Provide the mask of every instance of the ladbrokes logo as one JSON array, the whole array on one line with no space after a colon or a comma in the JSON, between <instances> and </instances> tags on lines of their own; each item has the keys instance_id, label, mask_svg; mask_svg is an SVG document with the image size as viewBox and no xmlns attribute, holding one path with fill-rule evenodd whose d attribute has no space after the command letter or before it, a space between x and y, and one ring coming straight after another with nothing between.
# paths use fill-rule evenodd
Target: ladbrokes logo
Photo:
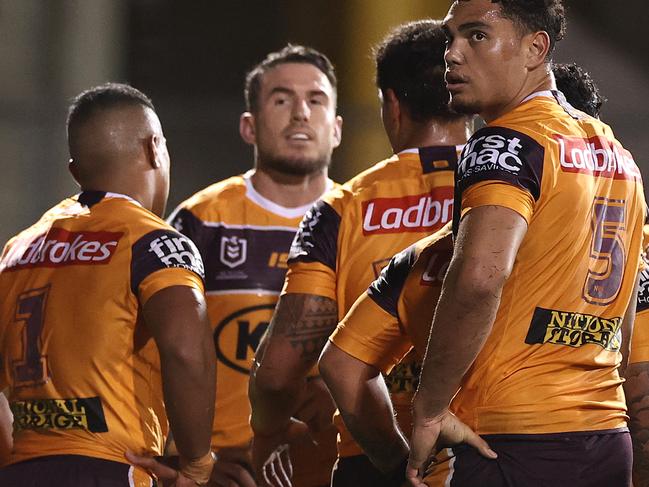
<instances>
[{"instance_id":1,"label":"ladbrokes logo","mask_svg":"<svg viewBox=\"0 0 649 487\"><path fill-rule=\"evenodd\" d=\"M204 268L202 260L196 247L192 241L187 238L180 235L176 236L164 234L152 240L149 246L149 251L154 253L166 267L189 269L204 278Z\"/></svg>"},{"instance_id":2,"label":"ladbrokes logo","mask_svg":"<svg viewBox=\"0 0 649 487\"><path fill-rule=\"evenodd\" d=\"M12 402L11 407L14 417L14 431L19 431L27 429L42 430L58 429L59 430L80 429L99 433L108 431L100 397L92 397L88 398L56 399L34 399Z\"/></svg>"},{"instance_id":3,"label":"ladbrokes logo","mask_svg":"<svg viewBox=\"0 0 649 487\"><path fill-rule=\"evenodd\" d=\"M617 179L636 179L640 177L640 172L630 152L625 149L620 145L603 137L597 136L589 138L566 137L554 135L559 144L560 160L562 170L566 172L590 174L596 177L603 177Z\"/></svg>"},{"instance_id":4,"label":"ladbrokes logo","mask_svg":"<svg viewBox=\"0 0 649 487\"><path fill-rule=\"evenodd\" d=\"M523 165L520 155L522 149L521 138L514 136L509 137L504 135L495 134L477 137L464 147L458 167L458 173L461 179L483 171L504 171L515 174L519 173Z\"/></svg>"},{"instance_id":5,"label":"ladbrokes logo","mask_svg":"<svg viewBox=\"0 0 649 487\"><path fill-rule=\"evenodd\" d=\"M539 344L550 343L574 347L579 347L589 344L595 344L609 351L619 351L621 343L621 333L620 326L622 321L622 317L604 318L586 314L546 309L537 307L534 313L530 327L525 342L529 344Z\"/></svg>"},{"instance_id":6,"label":"ladbrokes logo","mask_svg":"<svg viewBox=\"0 0 649 487\"><path fill-rule=\"evenodd\" d=\"M2 269L15 270L37 267L56 267L70 265L85 265L108 264L116 249L119 241L123 234L114 232L71 232L58 228L52 228L49 232L34 239L16 243L8 253L2 265Z\"/></svg>"},{"instance_id":7,"label":"ladbrokes logo","mask_svg":"<svg viewBox=\"0 0 649 487\"><path fill-rule=\"evenodd\" d=\"M362 202L363 220L363 235L414 232L427 232L439 228L452 219L453 209L453 188L449 186L435 188L431 193L393 198L378 198Z\"/></svg>"}]
</instances>

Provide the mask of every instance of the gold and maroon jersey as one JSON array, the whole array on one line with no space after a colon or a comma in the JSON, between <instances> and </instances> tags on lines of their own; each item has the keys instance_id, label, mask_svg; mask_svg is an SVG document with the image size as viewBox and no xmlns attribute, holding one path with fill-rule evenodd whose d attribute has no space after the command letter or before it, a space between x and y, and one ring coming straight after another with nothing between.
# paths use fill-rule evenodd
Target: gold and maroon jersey
<instances>
[{"instance_id":1,"label":"gold and maroon jersey","mask_svg":"<svg viewBox=\"0 0 649 487\"><path fill-rule=\"evenodd\" d=\"M625 403L617 368L621 358L621 322L635 286L640 260L645 203L640 174L631 154L621 146L608 126L571 108L558 92L537 92L514 109L475 133L464 148L456 172L456 228L462 215L483 205L496 205L516 211L527 221L528 229L520 247L510 276L505 285L491 334L466 376L451 405L458 416L480 434L531 434L612 429L626 426Z\"/></svg>"},{"instance_id":2,"label":"gold and maroon jersey","mask_svg":"<svg viewBox=\"0 0 649 487\"><path fill-rule=\"evenodd\" d=\"M453 169L457 163L458 146L439 146L406 150L366 170L337 189L328 193L306 214L292 247L288 262L289 268L283 292L314 294L337 300L339 319L343 318L351 306L377 276L393 255L440 228L453 218ZM343 427L339 416L336 421L340 431L339 456L359 455L361 451Z\"/></svg>"},{"instance_id":3,"label":"gold and maroon jersey","mask_svg":"<svg viewBox=\"0 0 649 487\"><path fill-rule=\"evenodd\" d=\"M636 309L636 317L634 325L631 346L631 351L629 359L629 363L649 362L649 261L645 252L643 259L645 263L645 268L639 273L639 285Z\"/></svg>"},{"instance_id":4,"label":"gold and maroon jersey","mask_svg":"<svg viewBox=\"0 0 649 487\"><path fill-rule=\"evenodd\" d=\"M251 172L209 186L182 203L169 219L174 227L195 242L203 258L206 270L205 285L209 316L213 329L218 362L216 407L212 443L214 449L248 444L253 436L249 425L250 407L248 396L248 378L255 350L270 321L283 284L287 268L288 252L302 217L312 205L293 208L282 207L265 198L256 191L250 180ZM333 182L328 181L328 189L333 188Z\"/></svg>"},{"instance_id":5,"label":"gold and maroon jersey","mask_svg":"<svg viewBox=\"0 0 649 487\"><path fill-rule=\"evenodd\" d=\"M394 256L378 277L356 301L330 338L336 346L357 359L375 367L387 375L386 380L399 421L406 434L410 434L412 399L418 385L421 362L424 355L434 311L453 250L450 223L434 234L419 241Z\"/></svg>"},{"instance_id":6,"label":"gold and maroon jersey","mask_svg":"<svg viewBox=\"0 0 649 487\"><path fill-rule=\"evenodd\" d=\"M202 292L203 263L193 243L136 202L126 196L101 192L84 192L62 202L47 212L38 222L9 241L0 259L0 350L1 358L0 389L9 388L8 398L14 417L14 447L11 463L48 455L73 454L94 457L125 463L124 453L128 450L141 454L161 455L167 428L161 388L160 364L157 348L145 325L139 318L142 305L160 289L177 285L193 287Z\"/></svg>"}]
</instances>

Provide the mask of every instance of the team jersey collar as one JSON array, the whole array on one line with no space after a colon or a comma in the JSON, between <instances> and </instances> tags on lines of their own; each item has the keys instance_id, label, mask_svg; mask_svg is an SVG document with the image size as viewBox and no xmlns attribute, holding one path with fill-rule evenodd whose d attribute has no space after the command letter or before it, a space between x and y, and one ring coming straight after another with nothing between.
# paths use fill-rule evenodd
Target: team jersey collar
<instances>
[{"instance_id":1,"label":"team jersey collar","mask_svg":"<svg viewBox=\"0 0 649 487\"><path fill-rule=\"evenodd\" d=\"M143 206L139 202L127 195L119 193L88 190L89 191L84 191L79 194L77 199L79 203L89 208L106 198L120 198L125 199L139 206Z\"/></svg>"},{"instance_id":2,"label":"team jersey collar","mask_svg":"<svg viewBox=\"0 0 649 487\"><path fill-rule=\"evenodd\" d=\"M535 92L531 94L524 99L522 100L521 105L522 104L535 98L539 97L543 97L550 98L556 100L557 98L557 94L558 92L554 90L544 90L536 92Z\"/></svg>"},{"instance_id":3,"label":"team jersey collar","mask_svg":"<svg viewBox=\"0 0 649 487\"><path fill-rule=\"evenodd\" d=\"M251 180L252 170L251 170L242 175L246 186L246 196L252 201L263 208L282 217L290 219L303 217L305 214L319 198L305 205L298 207L285 207L280 205L261 195L254 187ZM331 179L327 179L325 190L323 194L332 189L334 184Z\"/></svg>"}]
</instances>

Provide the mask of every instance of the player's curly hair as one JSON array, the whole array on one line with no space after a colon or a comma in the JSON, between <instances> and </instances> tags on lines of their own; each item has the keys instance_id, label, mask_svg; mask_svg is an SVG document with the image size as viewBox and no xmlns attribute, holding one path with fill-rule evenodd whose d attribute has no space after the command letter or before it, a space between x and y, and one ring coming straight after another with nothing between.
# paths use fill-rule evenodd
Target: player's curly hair
<instances>
[{"instance_id":1,"label":"player's curly hair","mask_svg":"<svg viewBox=\"0 0 649 487\"><path fill-rule=\"evenodd\" d=\"M376 65L376 84L383 93L388 89L392 89L400 103L404 105L410 117L417 122L425 122L434 117L458 117L448 106L450 96L444 83L445 64L444 57L446 38L441 28L441 21L426 19L403 24L392 31L373 49Z\"/></svg>"},{"instance_id":2,"label":"player's curly hair","mask_svg":"<svg viewBox=\"0 0 649 487\"><path fill-rule=\"evenodd\" d=\"M553 63L553 71L557 87L565 96L568 102L574 107L584 112L593 117L599 117L602 105L606 100L600 93L599 89L590 75L583 69L575 63L567 64L559 64Z\"/></svg>"},{"instance_id":3,"label":"player's curly hair","mask_svg":"<svg viewBox=\"0 0 649 487\"><path fill-rule=\"evenodd\" d=\"M337 89L337 80L334 67L328 57L316 50L312 48L299 45L294 45L290 43L282 49L268 54L265 59L256 65L246 74L244 92L246 108L249 112L254 113L259 109L259 94L261 87L261 79L264 73L270 69L278 65L290 63L295 63L310 64L314 66L324 73L330 82L335 94Z\"/></svg>"},{"instance_id":4,"label":"player's curly hair","mask_svg":"<svg viewBox=\"0 0 649 487\"><path fill-rule=\"evenodd\" d=\"M562 0L490 0L494 3L499 3L501 6L501 11L503 16L513 21L523 32L527 33L541 31L547 32L550 38L550 47L548 53L548 57L552 54L557 42L561 41L565 35L566 25L565 11Z\"/></svg>"}]
</instances>

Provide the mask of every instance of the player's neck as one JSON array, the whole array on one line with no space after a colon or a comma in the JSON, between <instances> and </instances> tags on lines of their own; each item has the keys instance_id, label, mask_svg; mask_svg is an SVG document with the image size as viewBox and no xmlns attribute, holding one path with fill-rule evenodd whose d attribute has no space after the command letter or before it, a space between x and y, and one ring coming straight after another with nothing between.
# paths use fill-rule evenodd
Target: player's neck
<instances>
[{"instance_id":1,"label":"player's neck","mask_svg":"<svg viewBox=\"0 0 649 487\"><path fill-rule=\"evenodd\" d=\"M425 123L411 123L409 127L405 127L393 148L396 153L411 148L415 148L435 146L439 146L460 145L465 144L468 138L471 134L472 124L467 122L467 117L459 117L453 120L436 118Z\"/></svg>"},{"instance_id":2,"label":"player's neck","mask_svg":"<svg viewBox=\"0 0 649 487\"><path fill-rule=\"evenodd\" d=\"M503 105L496 106L482 112L480 116L484 119L486 123L490 123L513 110L531 95L538 92L550 90L556 90L556 85L553 74L549 69L549 65L544 65L544 71L539 71L538 75L530 79L509 102Z\"/></svg>"},{"instance_id":3,"label":"player's neck","mask_svg":"<svg viewBox=\"0 0 649 487\"><path fill-rule=\"evenodd\" d=\"M303 176L282 174L276 171L263 168L255 168L250 177L251 182L254 188L260 195L278 205L288 208L293 208L303 206L311 203L320 198L327 188L328 174L326 168L316 173Z\"/></svg>"}]
</instances>

